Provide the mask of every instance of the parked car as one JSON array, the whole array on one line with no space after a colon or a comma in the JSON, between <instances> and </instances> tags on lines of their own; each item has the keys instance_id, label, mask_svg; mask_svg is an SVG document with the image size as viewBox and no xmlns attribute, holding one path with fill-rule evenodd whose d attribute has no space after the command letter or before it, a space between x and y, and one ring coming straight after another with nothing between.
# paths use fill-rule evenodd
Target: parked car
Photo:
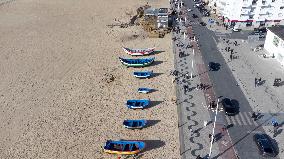
<instances>
[{"instance_id":1,"label":"parked car","mask_svg":"<svg viewBox=\"0 0 284 159\"><path fill-rule=\"evenodd\" d=\"M209 67L209 71L218 71L220 68L220 64L218 63L213 62L209 62L208 67Z\"/></svg>"},{"instance_id":2,"label":"parked car","mask_svg":"<svg viewBox=\"0 0 284 159\"><path fill-rule=\"evenodd\" d=\"M194 18L198 18L199 17L195 14L192 14L193 19Z\"/></svg>"},{"instance_id":3,"label":"parked car","mask_svg":"<svg viewBox=\"0 0 284 159\"><path fill-rule=\"evenodd\" d=\"M236 100L232 100L228 98L224 98L221 103L222 103L224 110L226 115L231 116L236 115L238 113L238 109L237 105L236 101L237 102Z\"/></svg>"},{"instance_id":4,"label":"parked car","mask_svg":"<svg viewBox=\"0 0 284 159\"><path fill-rule=\"evenodd\" d=\"M261 32L252 32L251 35L255 35L260 37L258 38L265 38L265 34Z\"/></svg>"},{"instance_id":5,"label":"parked car","mask_svg":"<svg viewBox=\"0 0 284 159\"><path fill-rule=\"evenodd\" d=\"M208 25L206 23L202 22L200 22L200 25L204 26Z\"/></svg>"},{"instance_id":6,"label":"parked car","mask_svg":"<svg viewBox=\"0 0 284 159\"><path fill-rule=\"evenodd\" d=\"M237 28L232 28L232 31L235 32L240 32L242 30Z\"/></svg>"},{"instance_id":7,"label":"parked car","mask_svg":"<svg viewBox=\"0 0 284 159\"><path fill-rule=\"evenodd\" d=\"M254 31L252 32L259 33L266 33L267 31L268 30L264 27L260 28L254 28Z\"/></svg>"},{"instance_id":8,"label":"parked car","mask_svg":"<svg viewBox=\"0 0 284 159\"><path fill-rule=\"evenodd\" d=\"M270 137L266 134L254 134L253 139L255 142L259 150L260 154L266 157L275 157L277 155L276 148L273 144Z\"/></svg>"}]
</instances>

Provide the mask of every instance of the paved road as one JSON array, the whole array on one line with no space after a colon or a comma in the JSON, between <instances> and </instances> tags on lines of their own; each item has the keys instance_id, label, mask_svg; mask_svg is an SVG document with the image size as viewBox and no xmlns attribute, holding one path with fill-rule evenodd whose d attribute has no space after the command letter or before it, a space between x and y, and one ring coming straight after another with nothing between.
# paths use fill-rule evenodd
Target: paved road
<instances>
[{"instance_id":1,"label":"paved road","mask_svg":"<svg viewBox=\"0 0 284 159\"><path fill-rule=\"evenodd\" d=\"M217 62L221 64L221 70L213 72L209 72L210 79L213 84L214 91L216 96L221 96L235 99L239 102L240 112L236 117L232 117L232 120L237 118L241 119L245 118L245 121L254 123L250 120L249 116L244 117L243 114L247 112L252 112L252 109L243 93L240 88L236 85L237 83L233 76L231 71L227 65L221 54L218 50L215 41L218 41L218 39L215 34L215 33L206 28L201 26L197 23L193 23L192 27L193 27L194 32L198 38L198 42L200 47L201 55L202 53L204 63L208 63L211 61ZM255 159L262 158L258 153L257 147L255 145L252 139L252 135L256 132L265 132L260 124L255 124L239 125L235 125L228 129L231 138L233 142L238 155L242 159L253 158ZM222 123L227 123L230 119L223 114L225 113L220 113L218 120ZM190 14L195 13L201 17L199 11L192 7L192 1L185 1L186 6L189 6L194 11ZM245 38L247 34L242 34L232 33L232 38ZM190 19L196 21L199 19Z\"/></svg>"}]
</instances>

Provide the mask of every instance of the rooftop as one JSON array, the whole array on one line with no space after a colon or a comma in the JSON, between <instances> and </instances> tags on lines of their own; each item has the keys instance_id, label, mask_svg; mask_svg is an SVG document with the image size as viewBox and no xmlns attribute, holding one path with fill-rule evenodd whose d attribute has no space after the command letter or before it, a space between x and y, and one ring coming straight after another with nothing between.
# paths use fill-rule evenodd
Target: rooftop
<instances>
[{"instance_id":1,"label":"rooftop","mask_svg":"<svg viewBox=\"0 0 284 159\"><path fill-rule=\"evenodd\" d=\"M278 25L280 26L275 26L267 28L268 29L276 35L283 40L284 40L284 26Z\"/></svg>"}]
</instances>

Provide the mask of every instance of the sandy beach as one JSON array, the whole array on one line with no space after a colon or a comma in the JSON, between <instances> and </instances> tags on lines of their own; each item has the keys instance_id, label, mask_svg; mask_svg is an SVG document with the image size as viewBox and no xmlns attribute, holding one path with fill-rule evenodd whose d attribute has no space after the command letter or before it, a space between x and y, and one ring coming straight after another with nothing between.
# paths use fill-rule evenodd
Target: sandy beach
<instances>
[{"instance_id":1,"label":"sandy beach","mask_svg":"<svg viewBox=\"0 0 284 159\"><path fill-rule=\"evenodd\" d=\"M85 158L106 159L118 157L102 153L101 148L106 140L110 139L117 140L121 139L130 140L144 140L148 146L139 158L152 159L172 159L179 158L179 147L177 115L176 105L172 100L175 96L174 86L168 70L173 70L173 59L171 37L170 33L161 39L153 39L147 38L145 33L140 26L133 26L126 28L110 28L105 25L118 22L129 22L130 18L136 14L136 9L140 6L145 5L147 1L119 0L107 0L103 1L97 0L68 1L42 0L18 0L0 5L0 96L0 158ZM131 57L121 50L122 46L134 48L156 47L156 50L164 52L153 55L157 61L152 66L144 68L126 68L119 62L118 57ZM123 119L141 119L154 120L151 126L141 130L128 130L122 127ZM143 110L129 110L125 105L127 99L143 99L149 98L153 103L150 108ZM131 73L136 70L152 70L156 73L155 77L143 80L135 79ZM157 0L148 4L154 7L169 7L168 0ZM150 94L137 94L138 87L149 87L158 90Z\"/></svg>"}]
</instances>

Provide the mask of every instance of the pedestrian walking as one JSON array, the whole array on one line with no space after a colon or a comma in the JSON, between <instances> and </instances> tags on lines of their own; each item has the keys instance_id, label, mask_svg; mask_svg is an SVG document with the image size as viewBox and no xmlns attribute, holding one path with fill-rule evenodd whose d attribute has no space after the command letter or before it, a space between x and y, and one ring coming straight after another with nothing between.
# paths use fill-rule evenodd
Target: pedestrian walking
<instances>
[{"instance_id":1,"label":"pedestrian walking","mask_svg":"<svg viewBox=\"0 0 284 159\"><path fill-rule=\"evenodd\" d=\"M232 61L233 57L232 53L231 55L230 53L230 61Z\"/></svg>"},{"instance_id":2,"label":"pedestrian walking","mask_svg":"<svg viewBox=\"0 0 284 159\"><path fill-rule=\"evenodd\" d=\"M200 85L200 89L203 90L203 88L204 84L202 82Z\"/></svg>"},{"instance_id":3,"label":"pedestrian walking","mask_svg":"<svg viewBox=\"0 0 284 159\"><path fill-rule=\"evenodd\" d=\"M206 127L208 123L209 122L205 120L204 123L204 127Z\"/></svg>"},{"instance_id":4,"label":"pedestrian walking","mask_svg":"<svg viewBox=\"0 0 284 159\"><path fill-rule=\"evenodd\" d=\"M255 78L255 88L257 85L257 78Z\"/></svg>"},{"instance_id":5,"label":"pedestrian walking","mask_svg":"<svg viewBox=\"0 0 284 159\"><path fill-rule=\"evenodd\" d=\"M259 78L258 83L261 83L262 79L263 78Z\"/></svg>"},{"instance_id":6,"label":"pedestrian walking","mask_svg":"<svg viewBox=\"0 0 284 159\"><path fill-rule=\"evenodd\" d=\"M212 100L212 108L215 108L217 105L214 100L213 102Z\"/></svg>"},{"instance_id":7,"label":"pedestrian walking","mask_svg":"<svg viewBox=\"0 0 284 159\"><path fill-rule=\"evenodd\" d=\"M204 159L199 155L195 158L198 159Z\"/></svg>"},{"instance_id":8,"label":"pedestrian walking","mask_svg":"<svg viewBox=\"0 0 284 159\"><path fill-rule=\"evenodd\" d=\"M211 143L212 134L208 134L210 135L208 136Z\"/></svg>"}]
</instances>

